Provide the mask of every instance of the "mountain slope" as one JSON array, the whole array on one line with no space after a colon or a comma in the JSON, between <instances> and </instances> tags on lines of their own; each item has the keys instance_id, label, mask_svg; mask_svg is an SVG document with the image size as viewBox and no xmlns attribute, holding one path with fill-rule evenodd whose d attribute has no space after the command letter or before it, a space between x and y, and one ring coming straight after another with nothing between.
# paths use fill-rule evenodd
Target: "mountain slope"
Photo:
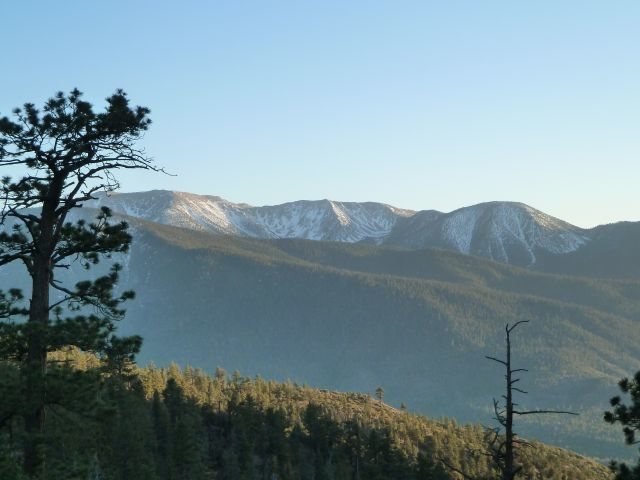
<instances>
[{"instance_id":1,"label":"mountain slope","mask_svg":"<svg viewBox=\"0 0 640 480\"><path fill-rule=\"evenodd\" d=\"M599 226L589 231L590 241L584 247L565 255L544 254L539 256L539 261L535 268L544 271L594 277L619 278L640 278L640 222L618 222L618 223Z\"/></svg>"},{"instance_id":2,"label":"mountain slope","mask_svg":"<svg viewBox=\"0 0 640 480\"><path fill-rule=\"evenodd\" d=\"M478 425L460 425L450 419L434 420L399 409L363 393L344 393L242 376L236 372L231 376L219 368L213 377L194 367L179 368L174 363L167 368L130 366L125 376L112 372L95 356L70 349L52 353L50 369L67 380L73 374L75 384L85 378L80 398L97 398L109 407L96 416L92 402L79 402L72 416L62 405L50 404L47 417L47 441L42 448L47 456L47 471L50 478L154 479L178 478L193 480L219 479L287 479L291 478L348 480L359 479L454 480L459 476L441 464L441 459L475 478L496 478L488 458L478 453L486 450L485 431ZM516 458L522 477L532 480L610 480L613 476L604 465L592 459L529 439L529 447L517 451ZM22 422L14 422L9 434L0 436L0 478L19 479L19 457L7 454L14 439L22 436ZM2 364L2 372L16 389L19 375L12 365ZM94 367L104 372L100 382L96 382ZM10 396L0 396L0 406L6 406Z\"/></svg>"},{"instance_id":3,"label":"mountain slope","mask_svg":"<svg viewBox=\"0 0 640 480\"><path fill-rule=\"evenodd\" d=\"M207 429L227 438L242 436L236 433L246 423L237 418L248 412L263 420L259 424L271 429L267 438L278 438L277 427L285 431L305 430L309 438L302 444L312 448L322 442L313 441L316 435L335 440L327 442L333 450L327 463L334 464L342 461L348 465L347 469L336 469L335 478L357 478L360 469L362 478L441 480L458 477L452 472L439 466L438 459L443 458L472 475L484 478L490 475L487 460L483 455L469 455L484 450L484 430L476 425L459 425L449 420L437 421L396 409L365 394L328 391L285 383L237 377L230 379L220 375L213 379L194 369L179 370L172 368L167 370L149 369L141 370L148 390L154 385L161 385L167 378L174 379L187 398L193 399L205 408L224 409L216 427ZM569 478L573 480L610 479L612 475L605 466L591 459L533 441L531 447L518 452L517 460L523 467L523 478L546 480ZM273 410L284 413L284 422L274 424L269 418ZM259 441L266 436L252 435L255 457L260 458ZM232 408L236 413L230 423L226 415ZM384 445L388 443L394 455L385 454ZM358 456L359 450L364 453L359 461L353 462L354 453ZM379 455L371 454L372 447L380 448ZM229 426L236 429L235 435L227 433ZM350 454L345 457L340 450L346 448ZM374 464L367 468L367 459ZM403 463L410 468L399 468ZM317 465L324 462L308 462Z\"/></svg>"},{"instance_id":4,"label":"mountain slope","mask_svg":"<svg viewBox=\"0 0 640 480\"><path fill-rule=\"evenodd\" d=\"M589 241L584 231L567 223L520 203L508 202L490 202L460 209L434 218L424 219L420 222L403 222L410 224L403 229L399 227L386 243L415 248L438 247L518 265L531 265L536 263L536 256L539 251L557 254L573 252ZM415 231L416 227L424 231L422 235ZM424 227L425 219L428 227Z\"/></svg>"},{"instance_id":5,"label":"mountain slope","mask_svg":"<svg viewBox=\"0 0 640 480\"><path fill-rule=\"evenodd\" d=\"M491 398L502 394L501 372L483 357L502 355L504 324L521 320L531 320L515 339L515 362L531 371L522 381L532 393L521 402L528 407L549 407L580 411L581 417L557 424L557 418L540 418L533 424L523 424L522 433L601 457L627 456L615 429L603 424L601 416L619 378L640 369L640 282L632 280L619 281L546 274L442 250L410 250L370 245L290 239L272 240L209 233L128 218L135 238L129 254L115 258L124 264L121 287L136 290L138 298L129 305L123 333L140 333L145 339L141 360L164 364L171 361L202 366L212 371L217 365L278 379L291 379L333 389L371 391L382 384L391 403L405 402L410 408L433 415L445 415L487 423ZM16 286L21 273L12 267L0 270L1 287ZM61 273L72 283L87 276L85 270L71 268ZM90 217L95 211L82 209L81 216Z\"/></svg>"},{"instance_id":6,"label":"mountain slope","mask_svg":"<svg viewBox=\"0 0 640 480\"><path fill-rule=\"evenodd\" d=\"M433 415L449 415L468 420L488 421L490 398L501 394L501 373L482 357L502 354L504 324L524 319L532 322L516 338L516 362L532 371L524 380L531 393L525 400L527 406L565 408L584 413L578 420L568 420L566 429L547 418L523 428L522 432L601 457L625 455L615 431L601 422L601 415L618 379L640 368L640 333L636 327L640 317L640 285L636 282L597 281L581 278L543 274L442 251L405 251L371 246L292 240L269 241L208 234L154 224L136 223L136 241L129 257L125 283L138 291L137 300L130 305L124 331L140 333L146 338L141 360L165 363L173 360L214 369L217 365L278 379L292 379L334 389L370 391L382 384L391 403L406 402L411 408Z\"/></svg>"}]
</instances>

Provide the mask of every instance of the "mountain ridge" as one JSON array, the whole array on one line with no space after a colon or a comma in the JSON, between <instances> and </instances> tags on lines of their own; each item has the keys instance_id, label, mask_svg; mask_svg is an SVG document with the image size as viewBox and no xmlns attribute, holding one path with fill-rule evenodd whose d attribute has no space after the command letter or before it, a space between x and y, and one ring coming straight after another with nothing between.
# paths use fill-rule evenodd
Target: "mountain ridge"
<instances>
[{"instance_id":1,"label":"mountain ridge","mask_svg":"<svg viewBox=\"0 0 640 480\"><path fill-rule=\"evenodd\" d=\"M163 190L153 190L148 192L120 193L101 196L85 205L92 207L107 206L115 212L164 224L214 233L266 239L291 238L385 245L414 249L435 247L483 257L502 262L525 266L536 265L540 254L567 254L580 249L591 241L590 230L577 227L520 202L494 201L460 208L448 213L431 210L414 211L376 202L342 202L331 200L300 200L281 204L255 207L244 203L233 203L221 197Z\"/></svg>"}]
</instances>

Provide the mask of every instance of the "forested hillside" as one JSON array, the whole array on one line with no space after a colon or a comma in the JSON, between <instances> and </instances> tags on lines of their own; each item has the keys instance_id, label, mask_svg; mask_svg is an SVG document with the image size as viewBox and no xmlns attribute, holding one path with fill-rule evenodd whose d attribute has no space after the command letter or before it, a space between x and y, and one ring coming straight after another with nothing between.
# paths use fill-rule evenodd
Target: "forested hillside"
<instances>
[{"instance_id":1,"label":"forested hillside","mask_svg":"<svg viewBox=\"0 0 640 480\"><path fill-rule=\"evenodd\" d=\"M365 394L332 392L297 385L243 377L236 373L229 376L220 368L212 378L199 369L189 368L182 370L173 365L166 369L150 367L140 369L126 363L105 364L93 357L70 349L51 356L51 405L48 409L46 435L47 470L51 478L123 480L274 479L390 479L443 480L460 478L442 465L441 459L479 478L491 472L488 458L480 453L485 449L484 431L481 427L460 425L452 420L432 420L394 408ZM607 469L597 462L560 449L534 442L518 451L517 458L524 465L523 478L546 480L594 480L611 478ZM16 445L20 444L22 432L20 421L3 422L0 437L0 478L20 479ZM17 381L14 366L6 362L1 365L0 419L12 409L12 381Z\"/></svg>"},{"instance_id":2,"label":"forested hillside","mask_svg":"<svg viewBox=\"0 0 640 480\"><path fill-rule=\"evenodd\" d=\"M636 326L640 318L640 283L636 280L610 280L538 272L436 249L410 251L369 245L297 240L263 240L214 235L130 219L135 240L129 254L115 258L123 264L121 285L137 290L120 330L126 334L140 334L145 338L139 361L166 366L172 361L199 366L212 373L219 364L253 375L284 381L288 379L330 389L370 392L383 385L388 403L398 406L403 402L412 410L433 416L449 415L464 421L489 422L491 399L501 393L501 373L483 357L502 353L504 324L530 319L514 340L515 363L530 370L522 380L530 394L520 400L532 408L559 408L579 412L581 416L560 421L544 417L522 419L521 433L602 459L633 457L633 451L623 446L617 429L603 423L602 416L618 380L640 368L640 334ZM22 286L19 272L6 267L0 273L3 288ZM87 274L74 268L60 272L71 283ZM83 215L90 218L95 211L83 208Z\"/></svg>"},{"instance_id":3,"label":"forested hillside","mask_svg":"<svg viewBox=\"0 0 640 480\"><path fill-rule=\"evenodd\" d=\"M640 283L538 273L459 254L437 250L409 251L370 246L294 240L265 241L211 235L154 224L136 223L137 240L128 258L125 281L139 293L122 326L126 332L143 334L145 342L140 359L165 365L172 361L198 365L212 372L219 364L280 380L290 379L332 389L372 392L379 384L386 389L388 401L397 406L403 401L412 409L431 415L451 415L466 421L488 421L491 398L500 393L501 373L483 357L503 351L503 325L527 318L531 323L515 338L515 362L530 371L523 380L530 395L522 400L530 407L553 407L581 412L580 417L558 423L554 418L540 418L522 428L527 434L604 459L632 455L621 443L618 431L602 422L602 415L619 379L640 368L640 334L635 324L640 318Z\"/></svg>"}]
</instances>

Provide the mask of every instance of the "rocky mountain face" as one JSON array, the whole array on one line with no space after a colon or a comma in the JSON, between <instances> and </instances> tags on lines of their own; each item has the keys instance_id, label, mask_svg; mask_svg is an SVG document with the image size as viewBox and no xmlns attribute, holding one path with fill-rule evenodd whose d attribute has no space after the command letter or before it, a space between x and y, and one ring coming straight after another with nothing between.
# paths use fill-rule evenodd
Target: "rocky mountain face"
<instances>
[{"instance_id":1,"label":"rocky mountain face","mask_svg":"<svg viewBox=\"0 0 640 480\"><path fill-rule=\"evenodd\" d=\"M163 191L147 192L101 196L98 201L87 203L88 207L107 206L115 212L164 224L213 233L237 235L255 238L273 239L280 238L297 238L315 240L340 241L354 243L362 241L380 243L388 236L399 218L410 216L413 212L378 203L333 202L328 200L291 202L275 206L253 207L246 204L237 204L215 196L204 196L181 192Z\"/></svg>"},{"instance_id":2,"label":"rocky mountain face","mask_svg":"<svg viewBox=\"0 0 640 480\"><path fill-rule=\"evenodd\" d=\"M532 265L536 263L536 253L541 252L560 254L575 251L588 242L589 237L587 232L566 222L550 216L522 203L508 202L489 202L459 209L447 214L435 215L431 212L420 212L399 222L397 227L385 243L414 248L437 247L518 265Z\"/></svg>"},{"instance_id":3,"label":"rocky mountain face","mask_svg":"<svg viewBox=\"0 0 640 480\"><path fill-rule=\"evenodd\" d=\"M539 254L563 254L576 251L589 242L591 233L521 203L509 202L489 202L463 208L447 213L430 210L417 212L379 203L338 202L329 200L291 202L280 205L256 207L245 204L233 203L219 197L168 191L152 191L101 196L97 201L88 203L88 207L108 206L115 212L163 224L218 234L226 234L265 239L291 238L386 245L417 249L435 247L478 256L511 264L528 266L536 264Z\"/></svg>"}]
</instances>

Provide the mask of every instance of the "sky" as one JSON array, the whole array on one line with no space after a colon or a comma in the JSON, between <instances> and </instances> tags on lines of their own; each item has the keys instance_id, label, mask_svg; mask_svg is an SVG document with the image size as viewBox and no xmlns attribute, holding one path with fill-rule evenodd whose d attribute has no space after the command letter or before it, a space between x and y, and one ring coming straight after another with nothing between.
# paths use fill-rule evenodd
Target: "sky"
<instances>
[{"instance_id":1,"label":"sky","mask_svg":"<svg viewBox=\"0 0 640 480\"><path fill-rule=\"evenodd\" d=\"M124 88L133 103L150 107L153 124L140 143L149 155L174 176L128 171L119 176L123 191L166 189L221 196L232 201L260 205L324 198L343 201L378 201L413 210L432 209L446 211L491 200L520 201L582 227L622 220L640 221L640 3L636 0L610 2L583 0L496 1L322 0L104 1L100 2L22 0L5 4L0 15L0 39L3 49L0 71L0 116L27 101L40 105L57 91L78 87L99 110L114 89Z\"/></svg>"}]
</instances>

